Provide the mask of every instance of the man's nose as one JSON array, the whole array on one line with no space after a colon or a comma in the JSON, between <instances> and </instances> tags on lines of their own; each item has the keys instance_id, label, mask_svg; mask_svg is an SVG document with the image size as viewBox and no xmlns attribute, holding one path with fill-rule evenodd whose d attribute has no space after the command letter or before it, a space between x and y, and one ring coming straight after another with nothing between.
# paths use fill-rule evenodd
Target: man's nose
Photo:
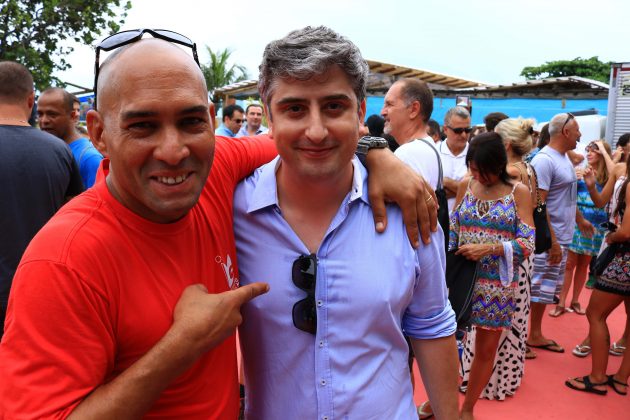
<instances>
[{"instance_id":1,"label":"man's nose","mask_svg":"<svg viewBox=\"0 0 630 420\"><path fill-rule=\"evenodd\" d=\"M190 156L190 150L186 142L186 135L178 130L174 127L170 128L164 128L158 136L158 144L154 152L154 156L155 158L171 165L176 165L189 156Z\"/></svg>"}]
</instances>

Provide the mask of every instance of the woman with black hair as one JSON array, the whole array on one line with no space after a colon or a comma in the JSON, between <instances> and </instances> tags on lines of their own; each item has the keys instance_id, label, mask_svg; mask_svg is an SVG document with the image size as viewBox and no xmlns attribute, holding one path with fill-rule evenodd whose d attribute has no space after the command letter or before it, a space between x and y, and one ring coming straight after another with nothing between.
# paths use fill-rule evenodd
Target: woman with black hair
<instances>
[{"instance_id":1,"label":"woman with black hair","mask_svg":"<svg viewBox=\"0 0 630 420\"><path fill-rule=\"evenodd\" d=\"M461 419L473 419L473 408L492 374L495 355L502 332L511 328L513 315L516 304L515 294L518 277L518 268L522 261L530 255L534 248L533 208L529 189L519 182L513 182L507 172L507 154L501 137L495 133L485 133L475 137L471 142L465 160L472 177L460 183L455 208L451 214L449 249L471 260L477 261L476 281L473 289L471 322L476 331L475 347L467 385L466 396L461 409Z\"/></svg>"}]
</instances>

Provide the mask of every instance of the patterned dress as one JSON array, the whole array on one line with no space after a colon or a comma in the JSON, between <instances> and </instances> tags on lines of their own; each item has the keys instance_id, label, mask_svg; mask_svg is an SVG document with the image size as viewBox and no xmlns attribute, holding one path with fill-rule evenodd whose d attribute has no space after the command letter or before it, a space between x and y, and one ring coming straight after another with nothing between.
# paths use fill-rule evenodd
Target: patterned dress
<instances>
[{"instance_id":1,"label":"patterned dress","mask_svg":"<svg viewBox=\"0 0 630 420\"><path fill-rule=\"evenodd\" d=\"M593 256L597 256L599 252L606 231L600 227L601 223L606 222L607 218L606 209L601 209L596 207L591 198L583 178L577 181L577 206L584 218L594 226L595 230L595 234L590 238L583 236L581 232L576 225L571 245L569 245L569 250L576 254ZM597 190L601 193L602 187L600 184L596 183Z\"/></svg>"},{"instance_id":2,"label":"patterned dress","mask_svg":"<svg viewBox=\"0 0 630 420\"><path fill-rule=\"evenodd\" d=\"M514 248L514 264L515 281L507 287L502 286L500 282L490 281L496 288L495 295L501 290L511 297L512 306L510 315L511 325L502 331L491 377L481 395L482 398L504 400L506 396L513 395L520 384L523 376L527 335L527 325L530 309L529 300L534 240L534 229L522 223L517 219L513 193L498 200L487 201L477 200L469 189L461 205L453 212L451 221L452 225L460 223L459 232L462 232L462 224L466 225L463 230L471 230L470 236L486 238L475 243L495 243L511 240ZM475 321L473 318L473 327L466 335L461 367L462 384L461 388L465 393L474 354L476 333ZM494 211L479 218L475 209L476 203L484 203L482 210L494 207ZM454 247L458 244L472 243L470 238L466 243L452 235L448 247ZM486 300L475 287L474 300ZM485 229L485 233L472 234L472 232ZM499 234L493 224L501 227ZM470 226L470 221L474 221L474 226ZM489 226L485 220L491 220ZM488 283L488 279L481 280Z\"/></svg>"},{"instance_id":3,"label":"patterned dress","mask_svg":"<svg viewBox=\"0 0 630 420\"><path fill-rule=\"evenodd\" d=\"M449 242L449 251L465 244L497 244L508 242L512 245L512 261L508 261L514 268L512 277L507 285L503 285L500 276L500 261L502 257L491 255L485 256L478 261L477 278L473 292L471 323L478 327L495 330L505 330L511 328L513 314L515 306L515 295L518 278L518 266L533 252L535 231L533 227L524 223L518 218L514 198L514 188L510 194L495 200L479 200L473 194L469 186L462 201L451 214Z\"/></svg>"}]
</instances>

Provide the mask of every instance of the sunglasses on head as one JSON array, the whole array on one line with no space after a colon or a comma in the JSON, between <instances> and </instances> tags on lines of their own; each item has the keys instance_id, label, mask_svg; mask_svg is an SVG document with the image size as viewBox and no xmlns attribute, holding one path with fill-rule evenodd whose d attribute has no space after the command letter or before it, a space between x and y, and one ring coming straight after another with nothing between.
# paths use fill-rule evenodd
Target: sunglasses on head
<instances>
[{"instance_id":1,"label":"sunglasses on head","mask_svg":"<svg viewBox=\"0 0 630 420\"><path fill-rule=\"evenodd\" d=\"M176 32L160 29L141 29L129 30L116 33L102 40L96 48L95 68L94 89L94 110L97 106L97 85L100 68L99 58L101 50L108 51L139 41L146 32L156 38L161 39L188 47L192 49L194 61L200 66L197 53L196 44L188 38Z\"/></svg>"},{"instance_id":2,"label":"sunglasses on head","mask_svg":"<svg viewBox=\"0 0 630 420\"><path fill-rule=\"evenodd\" d=\"M562 133L564 129L570 120L574 119L576 117L571 113L567 113L568 116L564 123L562 127L561 131Z\"/></svg>"},{"instance_id":3,"label":"sunglasses on head","mask_svg":"<svg viewBox=\"0 0 630 420\"><path fill-rule=\"evenodd\" d=\"M450 126L446 126L455 133L457 134L461 134L464 132L468 134L472 132L474 128L470 127L466 127L454 128Z\"/></svg>"},{"instance_id":4,"label":"sunglasses on head","mask_svg":"<svg viewBox=\"0 0 630 420\"><path fill-rule=\"evenodd\" d=\"M588 152L592 151L594 152L599 151L599 148L597 144L593 142L588 145L587 145L585 149L587 153Z\"/></svg>"},{"instance_id":5,"label":"sunglasses on head","mask_svg":"<svg viewBox=\"0 0 630 420\"><path fill-rule=\"evenodd\" d=\"M307 297L295 303L292 312L293 323L296 328L315 335L317 328L317 317L315 299L315 293L317 266L317 257L312 253L311 255L303 255L299 257L294 261L292 269L292 280L295 286L307 293Z\"/></svg>"}]
</instances>

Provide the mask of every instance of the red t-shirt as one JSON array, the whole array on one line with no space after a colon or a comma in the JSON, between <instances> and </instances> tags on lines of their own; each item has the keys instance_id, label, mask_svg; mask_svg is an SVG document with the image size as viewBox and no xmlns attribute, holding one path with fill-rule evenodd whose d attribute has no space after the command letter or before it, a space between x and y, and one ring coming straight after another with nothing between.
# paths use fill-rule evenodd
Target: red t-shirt
<instances>
[{"instance_id":1,"label":"red t-shirt","mask_svg":"<svg viewBox=\"0 0 630 420\"><path fill-rule=\"evenodd\" d=\"M210 176L197 204L182 220L169 224L152 223L130 211L112 197L103 179L92 188L63 207L35 237L25 253L14 278L6 321L6 332L0 348L0 418L65 418L96 387L111 380L130 366L156 344L171 326L173 309L185 287L197 283L203 283L211 293L219 293L238 286L235 246L232 228L232 197L236 183L275 154L273 143L266 139L222 139L218 138ZM169 385L146 417L236 419L238 410L238 387L234 335L199 359L192 367Z\"/></svg>"}]
</instances>

